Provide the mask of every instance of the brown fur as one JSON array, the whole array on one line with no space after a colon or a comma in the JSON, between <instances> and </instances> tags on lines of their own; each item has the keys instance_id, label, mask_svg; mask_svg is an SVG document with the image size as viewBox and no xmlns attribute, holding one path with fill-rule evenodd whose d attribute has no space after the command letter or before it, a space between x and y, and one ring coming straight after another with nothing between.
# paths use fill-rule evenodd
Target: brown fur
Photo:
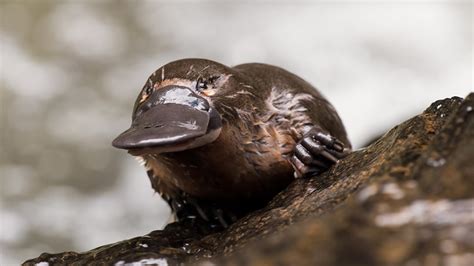
<instances>
[{"instance_id":1,"label":"brown fur","mask_svg":"<svg viewBox=\"0 0 474 266\"><path fill-rule=\"evenodd\" d=\"M165 199L182 197L183 193L195 198L222 204L243 205L250 205L256 202L265 202L282 189L293 179L293 169L287 159L291 154L296 143L311 127L316 125L342 141L346 146L350 147L342 122L329 102L312 86L300 78L280 68L262 64L245 64L230 68L212 61L200 59L186 59L169 63L156 71L148 80L144 87L151 85L156 89L177 81L181 84L196 84L198 79L214 77L218 81L213 87L212 96L203 95L221 115L223 124L221 133L216 141L194 149L178 152L144 156L153 188L161 194ZM135 108L140 104L140 95Z\"/></svg>"}]
</instances>

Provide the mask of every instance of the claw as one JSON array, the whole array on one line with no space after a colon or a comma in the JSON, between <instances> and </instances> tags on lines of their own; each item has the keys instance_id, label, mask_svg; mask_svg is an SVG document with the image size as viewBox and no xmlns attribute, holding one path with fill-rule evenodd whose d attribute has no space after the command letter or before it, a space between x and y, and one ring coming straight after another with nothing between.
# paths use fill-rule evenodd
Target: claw
<instances>
[{"instance_id":1,"label":"claw","mask_svg":"<svg viewBox=\"0 0 474 266\"><path fill-rule=\"evenodd\" d=\"M337 163L339 159L343 158L350 150L344 147L343 143L334 137L319 128L314 128L299 142L298 142L294 149L294 153L290 160L295 170L295 177L301 177L306 175L319 173L329 168L333 164Z\"/></svg>"},{"instance_id":2,"label":"claw","mask_svg":"<svg viewBox=\"0 0 474 266\"><path fill-rule=\"evenodd\" d=\"M188 201L195 209L196 211L203 220L208 221L209 221L209 218L205 211L204 211L196 200L189 198Z\"/></svg>"},{"instance_id":3,"label":"claw","mask_svg":"<svg viewBox=\"0 0 474 266\"><path fill-rule=\"evenodd\" d=\"M317 140L324 144L324 145L329 146L333 145L334 143L334 139L331 135L322 133L323 132L317 132L313 137L314 140Z\"/></svg>"},{"instance_id":4,"label":"claw","mask_svg":"<svg viewBox=\"0 0 474 266\"><path fill-rule=\"evenodd\" d=\"M295 155L290 158L291 165L292 164L295 171L294 176L295 174L295 178L301 178L303 175L302 171L305 167L304 163L302 163Z\"/></svg>"},{"instance_id":5,"label":"claw","mask_svg":"<svg viewBox=\"0 0 474 266\"><path fill-rule=\"evenodd\" d=\"M304 176L309 170L309 167L299 160L298 157L294 156L293 155L290 159L291 162L295 171L295 176L296 178L300 178Z\"/></svg>"},{"instance_id":6,"label":"claw","mask_svg":"<svg viewBox=\"0 0 474 266\"><path fill-rule=\"evenodd\" d=\"M320 132L316 134L315 133L314 140L315 140L320 142L326 146L330 147L335 150L341 152L343 151L344 145L343 143L331 135Z\"/></svg>"},{"instance_id":7,"label":"claw","mask_svg":"<svg viewBox=\"0 0 474 266\"><path fill-rule=\"evenodd\" d=\"M220 209L212 209L212 210L214 214L215 218L217 218L217 219L222 226L222 227L227 228L229 225L224 218L224 215L222 210Z\"/></svg>"},{"instance_id":8,"label":"claw","mask_svg":"<svg viewBox=\"0 0 474 266\"><path fill-rule=\"evenodd\" d=\"M295 156L303 163L308 165L312 163L313 161L314 160L312 155L306 150L304 146L300 145L297 145L295 148Z\"/></svg>"},{"instance_id":9,"label":"claw","mask_svg":"<svg viewBox=\"0 0 474 266\"><path fill-rule=\"evenodd\" d=\"M304 138L301 142L301 144L313 154L317 154L321 152L323 150L323 146L318 142L311 138Z\"/></svg>"},{"instance_id":10,"label":"claw","mask_svg":"<svg viewBox=\"0 0 474 266\"><path fill-rule=\"evenodd\" d=\"M332 154L325 150L321 152L320 155L321 155L325 158L332 162L332 163L336 163L338 160L337 158L332 155Z\"/></svg>"},{"instance_id":11,"label":"claw","mask_svg":"<svg viewBox=\"0 0 474 266\"><path fill-rule=\"evenodd\" d=\"M338 141L338 143L334 143L333 147L334 147L335 150L339 152L343 152L344 148L343 144Z\"/></svg>"}]
</instances>

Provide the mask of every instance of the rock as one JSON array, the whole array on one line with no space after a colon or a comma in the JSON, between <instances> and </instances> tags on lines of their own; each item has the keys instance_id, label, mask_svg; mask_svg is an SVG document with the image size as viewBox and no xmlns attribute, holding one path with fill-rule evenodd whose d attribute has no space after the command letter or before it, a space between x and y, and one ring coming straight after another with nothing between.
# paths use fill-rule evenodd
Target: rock
<instances>
[{"instance_id":1,"label":"rock","mask_svg":"<svg viewBox=\"0 0 474 266\"><path fill-rule=\"evenodd\" d=\"M190 222L172 223L162 230L154 231L147 235L104 246L82 253L68 252L56 254L44 253L37 258L26 261L24 265L46 262L53 264L75 264L80 265L89 263L122 265L130 262L167 263L173 265L184 262L208 265L241 265L245 264L262 265L421 265L474 265L474 150L474 94L470 93L465 100L457 97L436 101L421 114L395 127L368 147L354 152L325 173L309 179L298 179L278 195L264 208L248 215L222 232L206 230L204 226Z\"/></svg>"}]
</instances>

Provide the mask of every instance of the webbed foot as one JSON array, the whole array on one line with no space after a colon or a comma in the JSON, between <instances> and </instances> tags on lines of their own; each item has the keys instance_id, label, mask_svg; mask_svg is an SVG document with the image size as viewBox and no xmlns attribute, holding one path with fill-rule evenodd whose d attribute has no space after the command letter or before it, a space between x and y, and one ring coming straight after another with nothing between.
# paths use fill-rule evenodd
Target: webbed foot
<instances>
[{"instance_id":1,"label":"webbed foot","mask_svg":"<svg viewBox=\"0 0 474 266\"><path fill-rule=\"evenodd\" d=\"M299 141L295 147L294 152L290 160L295 170L295 177L297 178L315 175L325 171L332 165L336 163L340 159L346 156L350 151L342 142L320 128L313 128Z\"/></svg>"}]
</instances>

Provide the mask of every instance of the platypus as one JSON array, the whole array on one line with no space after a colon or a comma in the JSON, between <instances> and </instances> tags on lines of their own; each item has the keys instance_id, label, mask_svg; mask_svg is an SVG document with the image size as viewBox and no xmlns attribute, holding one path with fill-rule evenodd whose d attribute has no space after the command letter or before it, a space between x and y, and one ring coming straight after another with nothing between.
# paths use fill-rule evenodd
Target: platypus
<instances>
[{"instance_id":1,"label":"platypus","mask_svg":"<svg viewBox=\"0 0 474 266\"><path fill-rule=\"evenodd\" d=\"M112 143L115 147L128 150L130 154L142 159L153 187L169 204L177 220L190 219L202 219L211 223L226 226L250 211L260 208L285 187L296 177L315 176L326 170L349 152L351 148L344 126L334 107L312 86L301 78L279 67L258 63L243 64L231 67L207 59L181 59L162 66L149 77L139 94L134 106L131 127L116 138Z\"/></svg>"}]
</instances>

